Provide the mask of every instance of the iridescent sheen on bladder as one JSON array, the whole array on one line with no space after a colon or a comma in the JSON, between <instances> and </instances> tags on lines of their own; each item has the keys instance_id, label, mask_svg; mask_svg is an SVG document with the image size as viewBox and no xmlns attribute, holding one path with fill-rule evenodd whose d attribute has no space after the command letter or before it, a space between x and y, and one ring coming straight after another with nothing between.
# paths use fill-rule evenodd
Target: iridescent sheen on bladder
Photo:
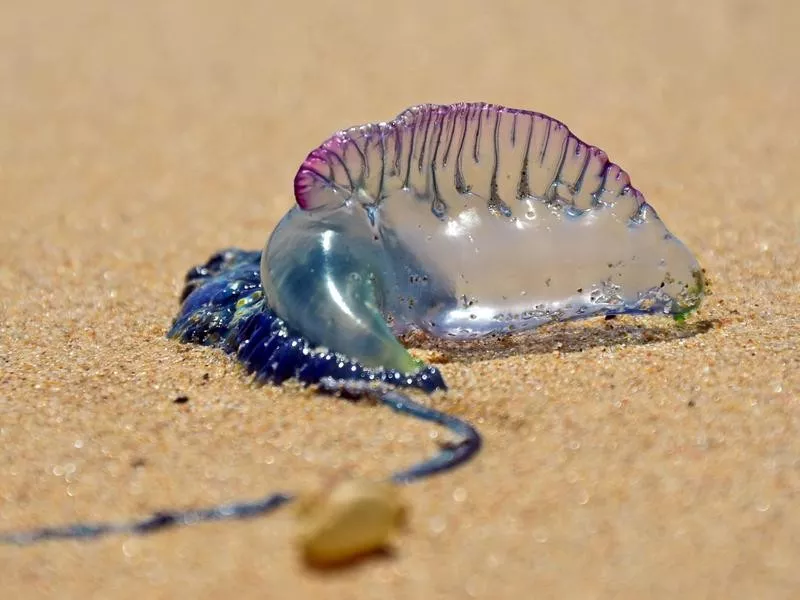
<instances>
[{"instance_id":1,"label":"iridescent sheen on bladder","mask_svg":"<svg viewBox=\"0 0 800 600\"><path fill-rule=\"evenodd\" d=\"M700 305L705 283L696 258L671 233L621 168L607 159L605 152L578 139L561 122L537 113L478 103L449 105L422 105L410 108L391 122L363 125L338 132L307 156L295 178L296 207L290 210L271 235L261 260L261 277L268 306L312 343L355 358L364 365L413 372L418 366L395 336L416 329L438 338L461 339L531 329L543 324L603 314L648 313L683 315Z\"/></svg>"}]
</instances>

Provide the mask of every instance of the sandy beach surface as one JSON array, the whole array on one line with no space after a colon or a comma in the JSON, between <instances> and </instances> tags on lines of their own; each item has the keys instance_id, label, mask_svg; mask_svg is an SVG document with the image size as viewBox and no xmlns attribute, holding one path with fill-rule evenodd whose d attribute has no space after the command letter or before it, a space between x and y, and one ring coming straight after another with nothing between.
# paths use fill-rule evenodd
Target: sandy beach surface
<instances>
[{"instance_id":1,"label":"sandy beach surface","mask_svg":"<svg viewBox=\"0 0 800 600\"><path fill-rule=\"evenodd\" d=\"M297 559L291 509L248 522L206 524L145 536L0 547L0 598L791 598L800 594L800 325L800 109L800 3L722 0L661 2L370 2L50 1L0 3L0 532L84 520L127 519L169 507L197 507L279 491L311 490L339 472L379 477L432 453L439 430L377 407L320 398L295 386L256 388L224 354L165 340L185 271L222 246L258 248L292 202L292 177L306 153L339 127L391 118L407 106L423 102L487 101L550 113L623 166L673 232L696 253L711 279L713 293L684 326L659 318L630 318L550 327L511 346L471 349L440 364L452 392L425 400L475 423L486 438L484 451L465 468L406 488L412 516L393 553L332 572L312 572Z\"/></svg>"}]
</instances>

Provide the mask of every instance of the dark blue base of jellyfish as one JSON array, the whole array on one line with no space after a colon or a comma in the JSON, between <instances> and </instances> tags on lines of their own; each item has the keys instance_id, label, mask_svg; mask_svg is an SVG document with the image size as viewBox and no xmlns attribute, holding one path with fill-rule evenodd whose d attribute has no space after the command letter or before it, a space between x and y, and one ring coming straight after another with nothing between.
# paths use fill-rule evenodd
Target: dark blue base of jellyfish
<instances>
[{"instance_id":1,"label":"dark blue base of jellyfish","mask_svg":"<svg viewBox=\"0 0 800 600\"><path fill-rule=\"evenodd\" d=\"M413 374L405 374L392 370L368 368L345 356L314 347L271 311L265 302L260 277L261 252L227 249L213 255L204 265L192 268L186 276L181 309L168 334L170 338L219 348L236 356L248 372L253 373L258 382L279 384L293 377L308 385L317 383L324 378L347 381L381 382L400 387L413 387L428 392L447 388L443 379L436 367L426 367Z\"/></svg>"}]
</instances>

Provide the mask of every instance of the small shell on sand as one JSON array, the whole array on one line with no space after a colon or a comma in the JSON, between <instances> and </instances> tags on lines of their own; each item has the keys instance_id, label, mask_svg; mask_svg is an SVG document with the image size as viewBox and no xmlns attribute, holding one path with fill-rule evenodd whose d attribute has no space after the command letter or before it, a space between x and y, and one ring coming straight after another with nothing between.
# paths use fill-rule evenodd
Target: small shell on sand
<instances>
[{"instance_id":1,"label":"small shell on sand","mask_svg":"<svg viewBox=\"0 0 800 600\"><path fill-rule=\"evenodd\" d=\"M388 545L397 529L404 523L407 510L397 486L388 482L378 482L354 479L349 479L337 483L315 495L301 498L297 508L299 525L298 544L305 559L311 566L324 567L342 564L369 553L383 549Z\"/></svg>"}]
</instances>

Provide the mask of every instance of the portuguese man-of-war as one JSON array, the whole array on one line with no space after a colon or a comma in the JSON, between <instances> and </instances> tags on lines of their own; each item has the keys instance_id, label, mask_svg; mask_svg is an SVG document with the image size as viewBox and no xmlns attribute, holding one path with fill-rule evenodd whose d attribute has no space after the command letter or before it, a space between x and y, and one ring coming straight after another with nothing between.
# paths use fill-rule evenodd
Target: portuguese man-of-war
<instances>
[{"instance_id":1,"label":"portuguese man-of-war","mask_svg":"<svg viewBox=\"0 0 800 600\"><path fill-rule=\"evenodd\" d=\"M369 397L401 413L434 422L455 431L461 442L443 447L435 457L392 476L393 482L406 483L459 465L480 450L481 438L470 424L412 400L402 389L446 390L440 371L413 358L397 337L413 331L452 341L530 330L546 323L613 314L664 314L680 319L701 305L706 283L696 258L668 229L622 169L599 148L582 143L563 123L538 113L479 103L412 106L393 120L340 130L307 156L294 179L295 204L272 233L263 252L227 249L187 273L180 309L167 337L220 348L233 355L258 382L276 384L294 378L325 393L354 398ZM259 500L196 510L162 512L136 522L117 524L82 524L1 535L0 541L22 544L53 538L84 538L119 532L141 533L200 521L257 516L286 503L292 496L278 493Z\"/></svg>"}]
</instances>

